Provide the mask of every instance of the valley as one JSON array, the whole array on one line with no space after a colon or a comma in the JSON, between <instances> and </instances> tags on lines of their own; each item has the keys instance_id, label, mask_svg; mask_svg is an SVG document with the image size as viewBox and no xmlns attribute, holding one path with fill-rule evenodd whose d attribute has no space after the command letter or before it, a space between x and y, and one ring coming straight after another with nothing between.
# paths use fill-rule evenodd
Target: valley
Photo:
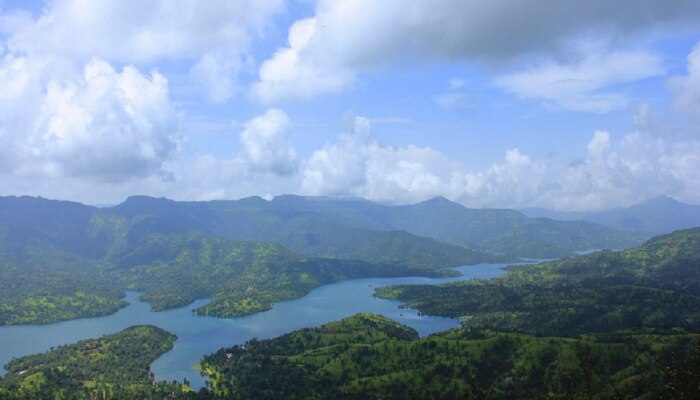
<instances>
[{"instance_id":1,"label":"valley","mask_svg":"<svg viewBox=\"0 0 700 400\"><path fill-rule=\"evenodd\" d=\"M105 395L156 398L167 392L176 398L461 398L502 398L587 396L603 399L627 392L635 398L654 397L672 390L690 394L700 317L700 228L657 236L633 248L645 234L624 232L586 223L530 219L510 210L470 210L441 198L410 206L382 206L367 202L287 196L269 201L254 198L231 202L191 203L141 197L131 198L119 206L100 209L74 203L32 198L1 198L0 274L4 276L0 301L0 340L10 345L1 354L8 372L0 381L0 395L36 397L59 393L62 398ZM145 365L154 375L99 374L114 350L130 365ZM148 336L154 348L145 353L119 338L137 333ZM628 247L624 250L593 251L574 256L574 250ZM84 355L96 354L95 364L86 371ZM537 262L528 257L540 255L556 258Z\"/></svg>"}]
</instances>

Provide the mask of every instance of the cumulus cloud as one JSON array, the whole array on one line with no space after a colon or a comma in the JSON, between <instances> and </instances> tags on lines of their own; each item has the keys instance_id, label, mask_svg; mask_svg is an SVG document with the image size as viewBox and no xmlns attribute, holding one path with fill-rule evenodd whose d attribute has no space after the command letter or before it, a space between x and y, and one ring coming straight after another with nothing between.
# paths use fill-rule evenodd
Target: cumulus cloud
<instances>
[{"instance_id":1,"label":"cumulus cloud","mask_svg":"<svg viewBox=\"0 0 700 400\"><path fill-rule=\"evenodd\" d=\"M298 163L297 153L292 146L288 135L290 123L288 116L281 110L273 108L263 114L252 119L245 123L244 128L240 135L240 140L243 150L242 156L249 162L252 169L257 172L270 173L282 176L290 175L296 172Z\"/></svg>"},{"instance_id":2,"label":"cumulus cloud","mask_svg":"<svg viewBox=\"0 0 700 400\"><path fill-rule=\"evenodd\" d=\"M626 107L630 101L625 94L604 89L609 85L635 81L663 74L664 70L659 56L641 51L622 51L609 53L587 52L583 60L572 64L563 65L550 61L542 65L518 72L496 78L495 84L500 87L523 98L534 98L551 102L561 107L571 110L597 112L602 113Z\"/></svg>"},{"instance_id":3,"label":"cumulus cloud","mask_svg":"<svg viewBox=\"0 0 700 400\"><path fill-rule=\"evenodd\" d=\"M681 146L647 135L636 132L628 134L616 145L608 132L597 131L589 141L585 157L577 162L566 163L559 161L534 161L515 150L509 151L504 162L495 164L483 171L465 173L466 189L462 198L469 203L482 201L488 204L513 207L543 206L558 209L575 210L598 209L616 205L628 205L643 199L663 194L670 194L697 201L697 196L689 189L697 184L697 178L688 179L688 172L699 167L698 158L691 155L700 143L690 141ZM674 159L678 157L686 159L691 158L685 165L679 165Z\"/></svg>"},{"instance_id":4,"label":"cumulus cloud","mask_svg":"<svg viewBox=\"0 0 700 400\"><path fill-rule=\"evenodd\" d=\"M676 111L689 116L696 121L700 121L700 43L698 43L687 58L687 75L670 79L669 84L670 88L675 96L675 100L673 106Z\"/></svg>"},{"instance_id":5,"label":"cumulus cloud","mask_svg":"<svg viewBox=\"0 0 700 400\"><path fill-rule=\"evenodd\" d=\"M569 41L584 37L601 36L617 44L622 44L642 30L671 28L700 21L700 3L690 0L654 1L638 2L629 0L611 1L564 2L553 0L518 2L499 0L486 2L453 0L443 0L438 8L432 0L419 0L408 3L397 1L346 1L322 0L317 3L315 16L296 22L289 31L289 45L279 50L260 67L259 81L252 91L263 101L270 102L339 91L351 85L358 73L390 64L420 61L469 59L481 61L488 65L506 65L524 55L551 55L564 64L574 61L581 54L572 54Z\"/></svg>"},{"instance_id":6,"label":"cumulus cloud","mask_svg":"<svg viewBox=\"0 0 700 400\"><path fill-rule=\"evenodd\" d=\"M360 196L371 200L399 203L408 203L443 195L470 206L481 207L521 207L540 206L568 210L600 209L613 205L627 205L662 194L672 195L687 201L699 202L700 174L700 141L674 142L641 132L629 133L616 144L608 132L600 131L594 133L585 150L585 156L577 162L533 159L516 148L507 151L503 160L480 170L469 170L463 165L430 148L383 146L371 133L368 120L356 116L354 131L340 136L338 143L327 145L313 153L303 171L302 189L305 193L316 194Z\"/></svg>"},{"instance_id":7,"label":"cumulus cloud","mask_svg":"<svg viewBox=\"0 0 700 400\"><path fill-rule=\"evenodd\" d=\"M236 78L241 66L248 55L252 38L260 34L274 15L285 9L282 0L261 1L249 0L224 1L210 0L161 0L145 2L136 0L85 1L81 0L57 0L48 3L42 14L36 20L22 12L2 15L3 22L7 22L9 33L7 47L10 52L37 57L49 55L65 57L83 63L96 56L110 62L146 65L162 60L183 60L192 63L192 74L196 81L202 83L210 98L217 101L229 98L236 87ZM214 73L214 77L220 80L218 85L213 85L205 73Z\"/></svg>"},{"instance_id":8,"label":"cumulus cloud","mask_svg":"<svg viewBox=\"0 0 700 400\"><path fill-rule=\"evenodd\" d=\"M167 82L163 76L154 71L148 77L132 67L126 67L119 73L107 62L97 59L90 61L80 73L68 74L69 67L39 62L28 57L17 57L10 54L5 56L0 65L0 87L6 88L0 96L0 136L4 144L5 172L17 175L72 176L108 181L119 181L155 173L176 148L179 120L170 103Z\"/></svg>"},{"instance_id":9,"label":"cumulus cloud","mask_svg":"<svg viewBox=\"0 0 700 400\"><path fill-rule=\"evenodd\" d=\"M394 147L381 145L372 134L369 119L359 116L354 118L353 130L341 135L338 143L329 144L314 152L305 165L303 173L302 191L311 194L321 194L359 196L378 201L393 202L406 202L417 201L436 196L451 193L450 182L456 163L448 159L440 153L429 148L423 148L412 145L404 147Z\"/></svg>"},{"instance_id":10,"label":"cumulus cloud","mask_svg":"<svg viewBox=\"0 0 700 400\"><path fill-rule=\"evenodd\" d=\"M318 18L308 18L294 23L289 30L288 47L280 49L268 60L261 65L259 73L260 81L254 84L252 88L253 94L265 103L291 99L310 97L319 93L332 92L337 92L353 83L355 77L353 72L333 58L313 59L308 59L304 52L319 28Z\"/></svg>"}]
</instances>

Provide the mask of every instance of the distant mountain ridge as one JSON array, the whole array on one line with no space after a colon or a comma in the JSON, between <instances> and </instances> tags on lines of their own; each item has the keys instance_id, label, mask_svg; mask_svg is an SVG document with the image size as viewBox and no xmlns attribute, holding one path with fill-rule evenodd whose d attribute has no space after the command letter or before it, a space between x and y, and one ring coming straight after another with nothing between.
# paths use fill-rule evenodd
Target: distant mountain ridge
<instances>
[{"instance_id":1,"label":"distant mountain ridge","mask_svg":"<svg viewBox=\"0 0 700 400\"><path fill-rule=\"evenodd\" d=\"M560 220L572 221L576 220L587 221L623 231L640 232L651 234L669 233L676 230L686 229L700 226L700 205L686 204L666 196L659 196L628 207L619 207L596 212L569 212L557 211L541 208L532 208L519 210L524 214L532 218L543 217Z\"/></svg>"},{"instance_id":2,"label":"distant mountain ridge","mask_svg":"<svg viewBox=\"0 0 700 400\"><path fill-rule=\"evenodd\" d=\"M649 236L618 231L589 222L559 221L543 218L529 218L516 210L496 209L470 209L441 197L410 205L388 206L357 199L311 198L284 194L268 201L256 196L239 200L199 202L180 201L144 196L132 196L119 205L102 209L69 202L55 202L44 199L21 197L0 197L0 215L13 222L26 211L11 209L26 206L36 210L23 221L41 222L37 233L54 235L43 226L55 218L47 214L51 205L61 208L58 217L62 222L58 231L72 229L67 235L55 235L51 240L66 246L94 246L93 252L105 251L99 242L116 233L85 228L90 219L127 218L130 222L127 238L132 244L150 234L182 234L195 233L215 236L233 240L250 240L280 244L302 255L387 262L424 263L440 254L462 254L460 258L476 262L489 260L488 253L514 257L550 258L570 255L576 250L629 247L640 243ZM22 224L14 224L14 232L26 232L29 227ZM78 218L84 226L78 227L70 223L69 218Z\"/></svg>"},{"instance_id":3,"label":"distant mountain ridge","mask_svg":"<svg viewBox=\"0 0 700 400\"><path fill-rule=\"evenodd\" d=\"M315 224L331 224L336 227L343 226L350 229L372 230L381 232L402 231L415 235L469 248L481 252L501 254L513 257L549 258L569 255L576 250L600 248L623 248L639 244L649 236L621 232L588 222L553 221L546 219L532 219L515 210L497 209L470 209L441 197L410 205L388 206L361 200L326 199L317 200L300 196L286 195L276 197L268 202L259 198L203 203L199 206L217 214L240 215L244 209L248 217L253 214L259 215L278 228L270 231L260 226L256 234L266 233L267 237L279 237L275 241L302 253L313 251L313 244L299 242L297 237L287 237L282 232L293 226L311 230ZM224 236L248 235L254 232L242 233L244 227L239 225L234 230L224 227ZM200 210L200 215L207 214Z\"/></svg>"}]
</instances>

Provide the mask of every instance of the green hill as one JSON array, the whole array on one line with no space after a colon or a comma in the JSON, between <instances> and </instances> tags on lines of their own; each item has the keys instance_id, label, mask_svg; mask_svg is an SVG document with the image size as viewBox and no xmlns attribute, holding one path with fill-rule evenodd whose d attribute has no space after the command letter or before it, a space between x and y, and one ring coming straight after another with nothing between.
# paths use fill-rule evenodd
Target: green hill
<instances>
[{"instance_id":1,"label":"green hill","mask_svg":"<svg viewBox=\"0 0 700 400\"><path fill-rule=\"evenodd\" d=\"M650 332L623 333L611 335L590 335L584 338L571 339L457 329L418 339L411 330L381 316L359 314L343 320L319 327L303 329L269 340L252 340L241 346L224 349L204 358L201 364L203 372L209 376L213 393L216 397L231 399L307 399L449 399L596 398L684 398L677 395L698 393L697 386L693 389L693 380L700 368L692 363L700 359L699 335Z\"/></svg>"},{"instance_id":2,"label":"green hill","mask_svg":"<svg viewBox=\"0 0 700 400\"><path fill-rule=\"evenodd\" d=\"M459 317L469 326L552 335L575 335L585 332L607 332L623 328L676 326L694 330L700 329L700 227L654 238L637 248L616 252L607 251L529 266L511 267L511 272L501 278L479 282L465 282L435 286L426 285L385 287L377 290L377 296L405 301L407 306L428 314Z\"/></svg>"},{"instance_id":3,"label":"green hill","mask_svg":"<svg viewBox=\"0 0 700 400\"><path fill-rule=\"evenodd\" d=\"M27 356L14 359L5 366L8 371L7 375L0 379L0 399L45 399L114 398L163 398L168 395L182 393L183 389L181 385L165 383L155 384L149 370L150 364L158 357L172 348L176 337L168 332L156 327L147 325L130 327L118 333L104 336L98 339L88 339L74 344L62 346L42 354Z\"/></svg>"},{"instance_id":4,"label":"green hill","mask_svg":"<svg viewBox=\"0 0 700 400\"><path fill-rule=\"evenodd\" d=\"M143 291L142 299L149 302L155 310L160 310L185 305L199 298L212 298L211 302L195 311L201 314L228 317L253 313L268 309L276 302L301 297L316 286L344 279L372 276L437 275L450 272L431 268L411 267L389 263L370 263L358 260L348 260L305 258L278 245L258 242L240 242L204 236L180 236L152 235L133 250L120 256L106 272L112 274L129 289Z\"/></svg>"}]
</instances>

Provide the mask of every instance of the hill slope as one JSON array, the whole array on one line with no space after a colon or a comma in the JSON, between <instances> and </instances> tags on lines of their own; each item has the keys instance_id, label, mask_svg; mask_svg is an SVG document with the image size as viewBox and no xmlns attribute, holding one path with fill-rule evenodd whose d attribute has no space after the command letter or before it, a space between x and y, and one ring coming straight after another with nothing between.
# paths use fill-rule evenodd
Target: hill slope
<instances>
[{"instance_id":1,"label":"hill slope","mask_svg":"<svg viewBox=\"0 0 700 400\"><path fill-rule=\"evenodd\" d=\"M154 326L145 325L130 327L120 332L95 339L84 340L74 344L62 346L45 353L13 359L6 367L9 371L6 376L0 379L0 399L51 399L58 398L67 399L104 398L162 398L183 392L182 386L177 384L160 383L155 386L148 367L154 360L171 349L176 339L175 335Z\"/></svg>"},{"instance_id":2,"label":"hill slope","mask_svg":"<svg viewBox=\"0 0 700 400\"><path fill-rule=\"evenodd\" d=\"M654 238L637 248L616 252L607 251L529 266L511 268L511 272L502 277L484 282L465 282L435 286L425 285L387 287L378 289L377 295L406 301L408 306L429 314L459 317L469 326L520 331L538 334L575 335L585 332L604 332L633 327L661 327L676 326L694 330L700 329L700 227Z\"/></svg>"},{"instance_id":3,"label":"hill slope","mask_svg":"<svg viewBox=\"0 0 700 400\"><path fill-rule=\"evenodd\" d=\"M645 332L634 334L589 336L584 339L569 339L457 329L419 339L408 333L409 329L383 317L369 314L361 314L317 328L303 329L269 340L252 340L244 345L221 350L202 359L202 370L209 376L214 397L233 399L313 398L324 399L447 399L594 398L617 398L623 392L629 398L659 398L666 395L677 398L682 394L693 395L693 378L700 370L691 364L699 358L689 358L687 362L672 364L670 354L693 354L693 344L699 339L698 335Z\"/></svg>"}]
</instances>

